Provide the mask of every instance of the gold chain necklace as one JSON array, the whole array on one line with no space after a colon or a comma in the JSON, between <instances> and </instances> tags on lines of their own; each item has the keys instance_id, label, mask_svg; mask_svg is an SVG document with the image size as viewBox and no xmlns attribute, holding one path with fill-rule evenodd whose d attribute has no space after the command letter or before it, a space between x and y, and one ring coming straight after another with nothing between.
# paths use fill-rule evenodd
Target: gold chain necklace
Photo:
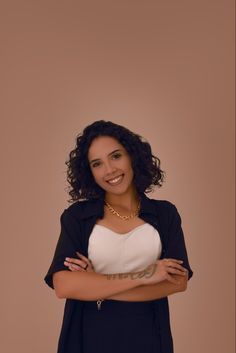
<instances>
[{"instance_id":1,"label":"gold chain necklace","mask_svg":"<svg viewBox=\"0 0 236 353\"><path fill-rule=\"evenodd\" d=\"M119 217L123 220L127 220L132 218L138 215L140 208L140 200L138 206L135 212L128 216L123 216L121 215L115 210L114 209L108 202L104 200L106 205L107 205L107 206L111 213Z\"/></svg>"}]
</instances>

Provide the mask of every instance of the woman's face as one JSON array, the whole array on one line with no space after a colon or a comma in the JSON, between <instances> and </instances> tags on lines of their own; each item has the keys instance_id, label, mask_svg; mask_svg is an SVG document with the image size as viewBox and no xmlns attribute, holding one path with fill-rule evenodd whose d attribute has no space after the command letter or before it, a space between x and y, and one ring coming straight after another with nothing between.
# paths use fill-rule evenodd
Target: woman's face
<instances>
[{"instance_id":1,"label":"woman's face","mask_svg":"<svg viewBox=\"0 0 236 353\"><path fill-rule=\"evenodd\" d=\"M108 136L99 136L93 140L90 146L88 153L88 158L91 171L97 184L108 193L121 194L127 191L133 187L133 171L131 163L131 159L128 153L125 149L115 138Z\"/></svg>"}]
</instances>

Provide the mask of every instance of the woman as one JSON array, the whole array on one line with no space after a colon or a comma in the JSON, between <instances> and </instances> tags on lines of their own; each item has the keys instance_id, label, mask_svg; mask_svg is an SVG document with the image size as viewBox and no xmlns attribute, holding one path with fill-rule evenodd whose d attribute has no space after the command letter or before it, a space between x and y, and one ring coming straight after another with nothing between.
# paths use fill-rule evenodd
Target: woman
<instances>
[{"instance_id":1,"label":"woman","mask_svg":"<svg viewBox=\"0 0 236 353\"><path fill-rule=\"evenodd\" d=\"M78 137L75 149L70 152L70 158L66 163L68 167L68 181L71 187L70 195L73 203L61 214L61 232L50 268L44 279L47 284L55 290L57 297L66 299L63 323L58 346L58 353L173 353L173 344L169 320L168 295L186 290L188 280L194 275L189 265L180 216L175 206L170 201L150 199L144 194L151 191L154 185L161 186L164 179L164 173L160 167L160 160L152 154L150 145L143 138L124 127L108 121L99 120L86 127Z\"/></svg>"}]
</instances>

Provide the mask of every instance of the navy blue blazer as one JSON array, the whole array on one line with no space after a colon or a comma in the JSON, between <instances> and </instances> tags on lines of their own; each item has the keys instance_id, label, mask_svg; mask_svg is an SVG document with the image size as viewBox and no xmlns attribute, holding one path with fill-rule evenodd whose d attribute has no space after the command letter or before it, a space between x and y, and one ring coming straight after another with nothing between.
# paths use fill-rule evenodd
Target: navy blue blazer
<instances>
[{"instance_id":1,"label":"navy blue blazer","mask_svg":"<svg viewBox=\"0 0 236 353\"><path fill-rule=\"evenodd\" d=\"M76 250L77 251L88 257L88 247L89 237L98 218L103 218L104 212L104 200L98 199L91 199L89 200L77 201L64 210L60 217L61 230L52 261L44 280L48 286L54 289L52 278L53 273L62 270L70 270L64 265L65 257L72 257L77 258ZM162 251L160 259L165 258L173 258L183 260L183 266L189 270L189 280L192 276L193 272L189 264L181 222L181 218L175 205L166 200L157 200L148 198L144 193L140 194L141 200L141 205L139 213L139 217L150 224L158 230L162 244ZM64 310L63 320L60 334L57 353L82 353L82 345L81 345L83 301L75 299L66 299ZM158 330L157 334L160 335L161 347L161 353L173 353L173 343L170 322L168 297L154 300L154 305Z\"/></svg>"}]
</instances>

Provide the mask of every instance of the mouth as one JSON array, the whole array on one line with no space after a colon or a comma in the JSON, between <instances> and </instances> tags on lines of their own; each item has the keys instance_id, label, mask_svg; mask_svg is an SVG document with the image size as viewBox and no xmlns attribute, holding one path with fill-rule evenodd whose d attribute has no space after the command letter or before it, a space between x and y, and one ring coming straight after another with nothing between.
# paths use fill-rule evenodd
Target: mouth
<instances>
[{"instance_id":1,"label":"mouth","mask_svg":"<svg viewBox=\"0 0 236 353\"><path fill-rule=\"evenodd\" d=\"M106 182L109 183L111 185L117 185L121 183L123 179L124 175L124 174L121 175L115 178L108 181Z\"/></svg>"}]
</instances>

